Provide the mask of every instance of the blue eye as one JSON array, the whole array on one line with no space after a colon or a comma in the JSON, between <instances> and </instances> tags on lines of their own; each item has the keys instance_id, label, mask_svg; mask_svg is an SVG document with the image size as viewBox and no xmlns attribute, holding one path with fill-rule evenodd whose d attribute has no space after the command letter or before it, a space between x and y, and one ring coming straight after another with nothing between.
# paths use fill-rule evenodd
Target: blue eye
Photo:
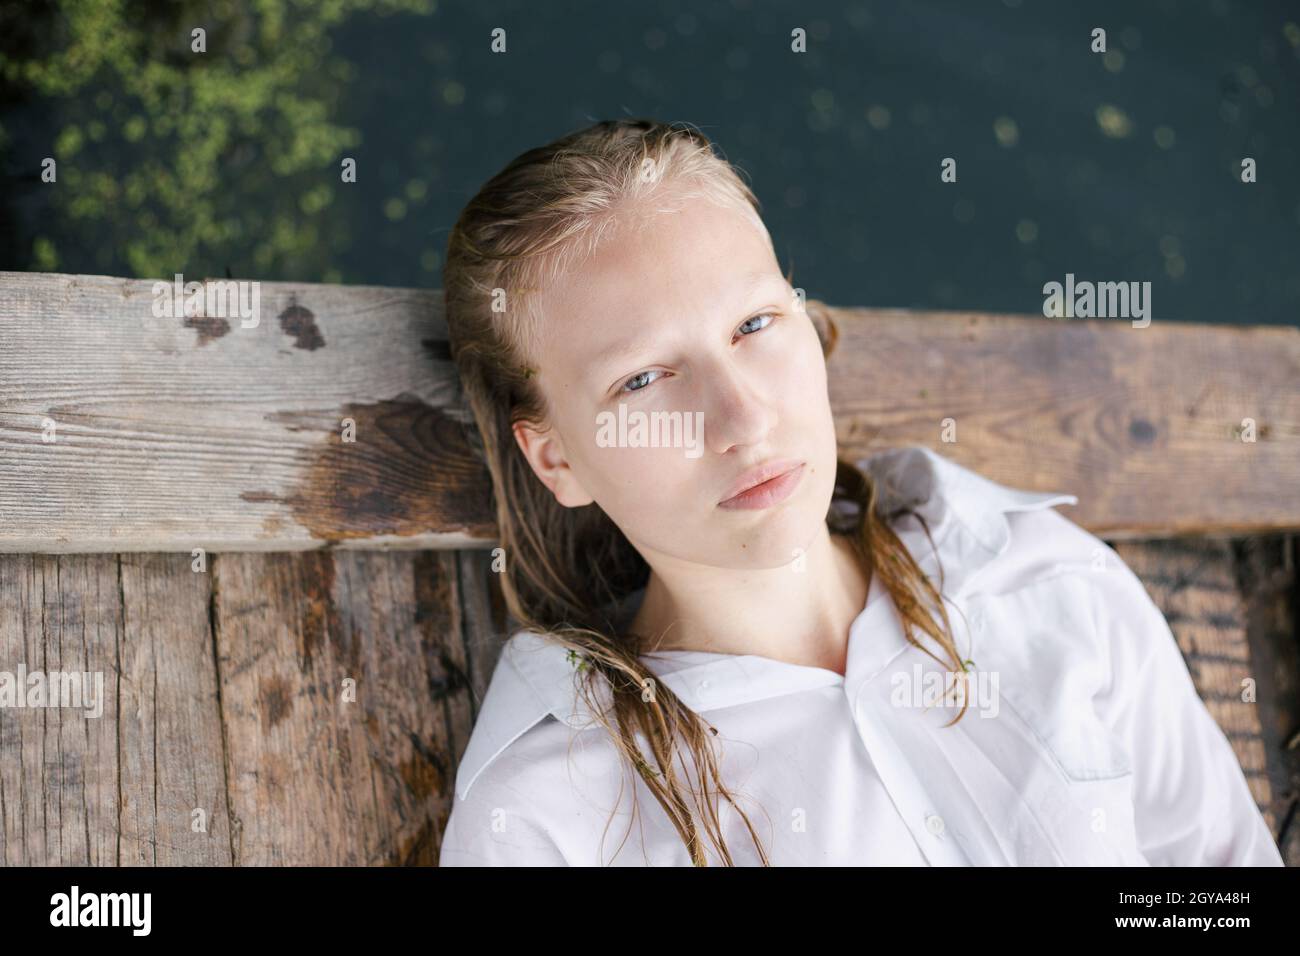
<instances>
[{"instance_id":1,"label":"blue eye","mask_svg":"<svg viewBox=\"0 0 1300 956\"><path fill-rule=\"evenodd\" d=\"M650 384L649 380L636 388L629 388L628 386L635 382L639 381L645 377L656 373L652 371L646 371L637 374L625 382L620 391L633 392L642 390Z\"/></svg>"},{"instance_id":2,"label":"blue eye","mask_svg":"<svg viewBox=\"0 0 1300 956\"><path fill-rule=\"evenodd\" d=\"M651 370L642 372L625 381L619 390L620 394L624 394L643 390L656 379L644 380L649 375L662 375L662 372ZM738 327L743 330L752 323L762 319L766 320L762 325L741 334L747 336L768 326L775 317L774 313L762 313L746 320ZM628 387L638 382L643 383L633 387Z\"/></svg>"}]
</instances>

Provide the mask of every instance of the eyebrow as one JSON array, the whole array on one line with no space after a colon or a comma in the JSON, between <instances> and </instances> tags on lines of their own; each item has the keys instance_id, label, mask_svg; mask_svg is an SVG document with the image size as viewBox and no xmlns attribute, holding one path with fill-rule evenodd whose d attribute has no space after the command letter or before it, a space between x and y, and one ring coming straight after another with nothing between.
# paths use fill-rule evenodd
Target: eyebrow
<instances>
[{"instance_id":1,"label":"eyebrow","mask_svg":"<svg viewBox=\"0 0 1300 956\"><path fill-rule=\"evenodd\" d=\"M645 346L641 342L632 341L617 344L606 349L592 358L588 366L589 370L598 371L617 360L629 359L645 350ZM740 285L746 290L741 301L746 302L755 297L753 290L778 283L789 289L789 284L786 277L764 270L743 274Z\"/></svg>"}]
</instances>

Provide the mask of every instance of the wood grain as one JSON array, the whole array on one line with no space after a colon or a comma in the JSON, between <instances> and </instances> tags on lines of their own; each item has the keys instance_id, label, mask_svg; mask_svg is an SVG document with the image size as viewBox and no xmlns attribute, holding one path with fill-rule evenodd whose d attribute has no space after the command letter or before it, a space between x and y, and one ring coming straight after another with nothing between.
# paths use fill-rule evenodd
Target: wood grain
<instances>
[{"instance_id":1,"label":"wood grain","mask_svg":"<svg viewBox=\"0 0 1300 956\"><path fill-rule=\"evenodd\" d=\"M237 321L153 316L152 281L0 272L0 551L22 552L303 550L329 545L341 548L447 548L483 546L494 529L486 473L468 446L436 291L261 283L261 323L247 330ZM47 420L55 424L53 443L44 441ZM345 435L344 420L355 422L354 436Z\"/></svg>"},{"instance_id":2,"label":"wood grain","mask_svg":"<svg viewBox=\"0 0 1300 956\"><path fill-rule=\"evenodd\" d=\"M1113 539L1202 534L1241 534L1300 528L1300 328L1219 326L1156 321L1141 329L1119 320L1039 319L959 313L924 314L902 311L832 311L842 336L828 363L832 403L841 445L855 459L879 448L921 443L995 481L1021 488L1075 493L1080 503L1064 512L1077 524ZM1244 418L1255 420L1256 442L1245 442L1238 436ZM951 419L957 441L944 442L945 419Z\"/></svg>"},{"instance_id":3,"label":"wood grain","mask_svg":"<svg viewBox=\"0 0 1300 956\"><path fill-rule=\"evenodd\" d=\"M231 861L230 827L214 654L209 627L211 580L208 571L196 571L188 556L167 554L123 554L118 560L123 625L115 651L118 666L119 828L119 865L224 865Z\"/></svg>"},{"instance_id":4,"label":"wood grain","mask_svg":"<svg viewBox=\"0 0 1300 956\"><path fill-rule=\"evenodd\" d=\"M246 551L491 547L495 533L490 482L466 435L473 425L462 405L437 291L261 282L261 320L256 328L208 316L154 318L151 280L0 272L0 552ZM828 363L830 399L842 450L851 459L905 444L925 444L996 481L1023 488L1069 491L1081 499L1069 516L1088 529L1114 538L1300 529L1300 328L1194 325L1159 320L1140 330L1123 321L831 308L810 300L834 319L841 335ZM1242 421L1255 421L1256 442L1241 441ZM355 441L344 441L343 421L355 422ZM944 441L944 420L954 424L956 442ZM43 441L48 421L55 425L53 442Z\"/></svg>"},{"instance_id":5,"label":"wood grain","mask_svg":"<svg viewBox=\"0 0 1300 956\"><path fill-rule=\"evenodd\" d=\"M31 556L0 556L0 670L93 673L102 679L103 699L98 715L73 707L0 708L0 859L7 865L178 865L230 863L230 844L212 646L208 629L208 578L191 571L188 560L176 555L127 555Z\"/></svg>"},{"instance_id":6,"label":"wood grain","mask_svg":"<svg viewBox=\"0 0 1300 956\"><path fill-rule=\"evenodd\" d=\"M466 640L495 626L484 593L490 583L484 552L372 552L220 554L198 573L183 555L0 555L0 671L97 671L103 675L103 708L96 718L74 708L0 708L0 863L7 865L426 865L435 863L452 798L455 770L497 656L493 641ZM347 680L355 681L355 698L343 693ZM462 575L475 579L466 596Z\"/></svg>"}]
</instances>

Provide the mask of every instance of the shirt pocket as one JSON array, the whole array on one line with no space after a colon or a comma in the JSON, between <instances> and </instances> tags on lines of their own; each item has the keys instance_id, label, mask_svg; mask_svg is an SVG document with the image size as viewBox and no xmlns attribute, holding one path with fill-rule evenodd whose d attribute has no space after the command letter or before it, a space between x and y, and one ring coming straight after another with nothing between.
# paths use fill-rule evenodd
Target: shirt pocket
<instances>
[{"instance_id":1,"label":"shirt pocket","mask_svg":"<svg viewBox=\"0 0 1300 956\"><path fill-rule=\"evenodd\" d=\"M1085 584L1066 574L1034 583L1002 596L980 595L971 607L976 667L997 672L999 703L1068 781L1083 783L1121 779L1133 773L1130 757L1121 741L1099 717L1092 703L1095 695L1106 690L1110 682L1107 657L1099 648Z\"/></svg>"},{"instance_id":2,"label":"shirt pocket","mask_svg":"<svg viewBox=\"0 0 1300 956\"><path fill-rule=\"evenodd\" d=\"M1083 783L1117 779L1132 775L1133 771L1128 756L1109 731L1090 711L1075 711L1026 696L1024 687L1018 687L1012 692L1001 690L1001 704L1038 743L1042 750L1069 781Z\"/></svg>"}]
</instances>

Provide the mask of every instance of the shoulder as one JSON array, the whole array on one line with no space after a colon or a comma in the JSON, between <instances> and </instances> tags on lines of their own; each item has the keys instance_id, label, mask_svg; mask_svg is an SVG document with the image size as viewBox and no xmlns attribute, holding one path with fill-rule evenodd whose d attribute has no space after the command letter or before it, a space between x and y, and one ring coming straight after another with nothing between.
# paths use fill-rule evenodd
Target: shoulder
<instances>
[{"instance_id":1,"label":"shoulder","mask_svg":"<svg viewBox=\"0 0 1300 956\"><path fill-rule=\"evenodd\" d=\"M505 851L504 840L524 839L525 849L542 839L543 831L552 841L562 838L556 827L585 826L586 814L579 807L585 803L606 811L615 803L621 765L615 747L591 709L583 688L580 661L555 640L534 631L519 630L503 646L456 774L454 799L445 837L449 845L469 837L480 853ZM608 691L596 681L590 693L600 708L608 704Z\"/></svg>"},{"instance_id":2,"label":"shoulder","mask_svg":"<svg viewBox=\"0 0 1300 956\"><path fill-rule=\"evenodd\" d=\"M990 587L990 578L1001 572L1004 577L1018 564L1021 574L1042 574L1044 565L1080 543L1077 534L1088 534L1053 509L1058 505L1077 505L1078 497L1066 490L1037 491L999 483L923 446L909 446L862 459L857 463L876 488L876 513L888 521L925 572L942 583L944 596L957 596L978 585L982 591Z\"/></svg>"},{"instance_id":3,"label":"shoulder","mask_svg":"<svg viewBox=\"0 0 1300 956\"><path fill-rule=\"evenodd\" d=\"M1001 560L992 568L983 586L990 594L1007 593L1031 584L1068 583L1089 613L1092 622L1099 632L1109 630L1113 624L1138 624L1146 634L1153 629L1167 633L1167 625L1141 579L1111 545L1065 516L1050 509L1017 514L1009 518L1010 543Z\"/></svg>"},{"instance_id":4,"label":"shoulder","mask_svg":"<svg viewBox=\"0 0 1300 956\"><path fill-rule=\"evenodd\" d=\"M1111 546L1057 510L1057 506L1078 504L1078 497L1067 488L1041 492L1000 483L923 446L912 446L873 456L857 463L877 486L877 511L888 520L926 573L943 586L944 596L954 599L976 594L983 598L1019 593L1021 605L1043 621L1050 613L1086 618L1100 629L1102 618L1139 619L1148 624L1158 614L1142 583Z\"/></svg>"},{"instance_id":5,"label":"shoulder","mask_svg":"<svg viewBox=\"0 0 1300 956\"><path fill-rule=\"evenodd\" d=\"M534 631L519 630L504 645L456 774L452 809L444 834L443 858L447 863L526 862L535 859L562 864L566 846L586 848L590 839L573 840L614 804L620 783L621 763L607 733L586 733L601 728L579 687L579 663L563 646ZM594 693L598 706L608 703L597 684Z\"/></svg>"},{"instance_id":6,"label":"shoulder","mask_svg":"<svg viewBox=\"0 0 1300 956\"><path fill-rule=\"evenodd\" d=\"M1136 675L1156 675L1182 693L1190 683L1178 646L1162 613L1139 578L1112 546L1051 506L1076 496L1064 493L1024 499L1017 490L973 479L969 470L951 463L943 469L951 479L938 481L928 507L939 519L936 551L954 585L942 591L969 619L986 664L992 664L1005 678L1007 692L1047 735L1059 722L1061 740L1073 734L1082 708L1124 706L1131 699ZM1093 773L1102 760L1089 763L1062 743L1057 746L1063 763L1071 753ZM1049 716L1063 706L1076 707L1076 717L1055 722ZM1119 758L1110 754L1107 766L1118 765ZM908 543L923 540L912 534Z\"/></svg>"},{"instance_id":7,"label":"shoulder","mask_svg":"<svg viewBox=\"0 0 1300 956\"><path fill-rule=\"evenodd\" d=\"M468 795L482 772L507 750L515 751L549 741L567 740L570 735L563 731L589 729L596 722L580 691L580 661L559 643L531 630L518 630L503 646L456 775L456 795L463 800ZM599 703L604 703L598 684L595 691Z\"/></svg>"},{"instance_id":8,"label":"shoulder","mask_svg":"<svg viewBox=\"0 0 1300 956\"><path fill-rule=\"evenodd\" d=\"M581 810L580 779L593 774L590 748L598 746L594 735L588 735L578 744L574 730L548 717L533 724L488 759L474 764L473 780L463 790L458 786L443 836L439 865L568 865L581 862L588 844L589 815Z\"/></svg>"},{"instance_id":9,"label":"shoulder","mask_svg":"<svg viewBox=\"0 0 1300 956\"><path fill-rule=\"evenodd\" d=\"M1055 510L1047 509L1022 512L1008 516L1009 541L1007 547L984 581L984 589L993 593L1010 591L1023 584L1064 576L1076 577L1097 589L1125 591L1135 585L1141 590L1141 582L1110 544Z\"/></svg>"}]
</instances>

